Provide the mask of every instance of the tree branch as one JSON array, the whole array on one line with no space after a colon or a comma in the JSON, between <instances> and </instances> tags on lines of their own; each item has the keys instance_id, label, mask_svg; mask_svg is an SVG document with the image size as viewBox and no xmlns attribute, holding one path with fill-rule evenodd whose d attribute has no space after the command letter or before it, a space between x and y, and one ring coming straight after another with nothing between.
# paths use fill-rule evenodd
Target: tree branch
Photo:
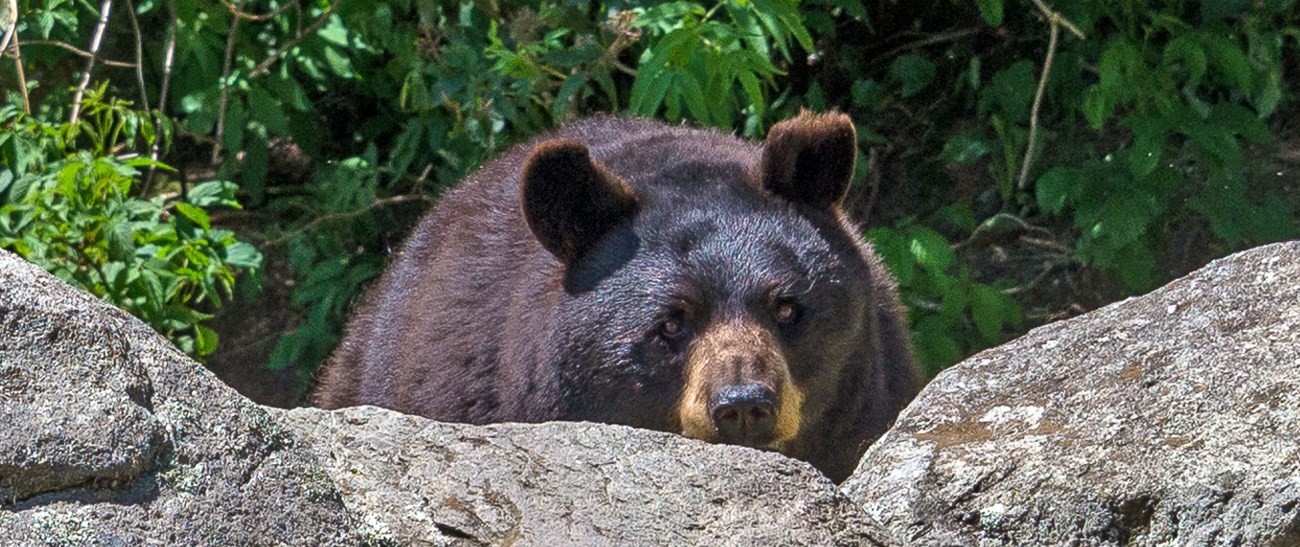
<instances>
[{"instance_id":1,"label":"tree branch","mask_svg":"<svg viewBox=\"0 0 1300 547\"><path fill-rule=\"evenodd\" d=\"M1060 28L1064 26L1082 40L1085 36L1078 28L1058 13L1050 9L1040 0L1033 0L1034 3L1048 20L1050 31L1048 50L1045 57L1044 64L1031 110L1030 127L1027 144L1016 187L1020 191L1026 190L1030 171L1033 163L1037 137L1039 115L1043 98L1057 48Z\"/></svg>"},{"instance_id":2,"label":"tree branch","mask_svg":"<svg viewBox=\"0 0 1300 547\"><path fill-rule=\"evenodd\" d=\"M177 20L176 0L168 0L168 24L166 32L166 42L163 60L163 72L158 101L158 110L157 121L161 122L165 117L166 112L170 81L172 75L176 42ZM162 133L157 130L155 139L150 148L150 154L151 164L145 178L145 182L142 188L142 197L148 197L152 191L156 174L156 164L161 153L162 141Z\"/></svg>"},{"instance_id":3,"label":"tree branch","mask_svg":"<svg viewBox=\"0 0 1300 547\"><path fill-rule=\"evenodd\" d=\"M430 197L424 194L413 194L399 195L377 200L362 208L346 212L323 215L311 221L305 225L263 245L264 248L276 246L286 243L295 237L310 230L323 223L357 217L377 208L395 204L413 201L431 201Z\"/></svg>"},{"instance_id":4,"label":"tree branch","mask_svg":"<svg viewBox=\"0 0 1300 547\"><path fill-rule=\"evenodd\" d=\"M283 45L256 66L249 74L249 80L265 75L275 63L279 61L289 50L296 46L309 35L313 34L322 27L337 10L344 0L336 0L332 5L326 8L324 12L305 29Z\"/></svg>"},{"instance_id":5,"label":"tree branch","mask_svg":"<svg viewBox=\"0 0 1300 547\"><path fill-rule=\"evenodd\" d=\"M16 72L25 114L30 115L31 111L30 103L22 60L20 42L17 32L17 23L18 9L16 0L8 0L7 4L8 12L7 22L8 26L3 38L0 42L0 57L7 48L12 38Z\"/></svg>"},{"instance_id":6,"label":"tree branch","mask_svg":"<svg viewBox=\"0 0 1300 547\"><path fill-rule=\"evenodd\" d=\"M33 45L54 46L64 49L82 57L95 59L96 61L105 65L120 68L137 68L136 63L131 63L100 58L95 54L80 49L70 44L64 42L47 40L26 41L26 45Z\"/></svg>"},{"instance_id":7,"label":"tree branch","mask_svg":"<svg viewBox=\"0 0 1300 547\"><path fill-rule=\"evenodd\" d=\"M148 111L150 110L148 95L143 72L142 38L137 18L133 4L131 0L125 0L132 30L135 41L135 72L141 96L143 110Z\"/></svg>"},{"instance_id":8,"label":"tree branch","mask_svg":"<svg viewBox=\"0 0 1300 547\"><path fill-rule=\"evenodd\" d=\"M233 52L237 35L240 18L232 15L229 28L224 58L222 75L220 84L221 88L214 136L215 142L212 152L210 163L214 165L218 163L221 156L224 139L226 116L228 109L230 88L231 86L229 81L231 73L233 60Z\"/></svg>"},{"instance_id":9,"label":"tree branch","mask_svg":"<svg viewBox=\"0 0 1300 547\"><path fill-rule=\"evenodd\" d=\"M112 0L103 0L100 9L100 16L95 29L89 51L90 56L73 98L72 109L69 122L76 125L81 111L81 102L92 77L92 73L102 41L104 31L107 25L111 12Z\"/></svg>"}]
</instances>

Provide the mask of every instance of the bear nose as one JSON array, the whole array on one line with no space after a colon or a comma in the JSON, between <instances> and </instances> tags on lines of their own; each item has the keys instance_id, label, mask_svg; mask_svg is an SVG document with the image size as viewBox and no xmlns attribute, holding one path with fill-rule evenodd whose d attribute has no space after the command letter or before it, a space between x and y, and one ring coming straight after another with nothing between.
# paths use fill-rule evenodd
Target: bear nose
<instances>
[{"instance_id":1,"label":"bear nose","mask_svg":"<svg viewBox=\"0 0 1300 547\"><path fill-rule=\"evenodd\" d=\"M715 393L711 399L710 414L718 433L718 440L725 443L755 446L761 446L771 442L775 426L776 395L769 387L758 383L726 385Z\"/></svg>"}]
</instances>

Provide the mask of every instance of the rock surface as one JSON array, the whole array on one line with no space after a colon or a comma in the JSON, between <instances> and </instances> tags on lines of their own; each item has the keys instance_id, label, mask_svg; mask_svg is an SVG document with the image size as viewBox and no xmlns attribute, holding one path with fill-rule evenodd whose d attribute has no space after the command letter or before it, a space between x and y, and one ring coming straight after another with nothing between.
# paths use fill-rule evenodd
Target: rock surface
<instances>
[{"instance_id":1,"label":"rock surface","mask_svg":"<svg viewBox=\"0 0 1300 547\"><path fill-rule=\"evenodd\" d=\"M329 412L309 408L285 412L261 407L239 396L139 321L0 250L0 545L329 545L570 544L871 544L871 527L856 505L809 465L773 454L738 447L709 445L675 435L593 424L502 425L485 427L445 424L368 407Z\"/></svg>"},{"instance_id":2,"label":"rock surface","mask_svg":"<svg viewBox=\"0 0 1300 547\"><path fill-rule=\"evenodd\" d=\"M330 412L301 408L282 414L287 425L313 446L342 491L348 505L402 545L430 545L423 539L436 532L474 544L505 545L873 545L867 521L855 505L809 465L774 454L740 447L711 445L670 434L588 423L506 424L482 427L434 422L373 407L359 407Z\"/></svg>"},{"instance_id":3,"label":"rock surface","mask_svg":"<svg viewBox=\"0 0 1300 547\"><path fill-rule=\"evenodd\" d=\"M335 487L308 451L262 408L239 396L139 321L85 293L72 288L12 254L0 250L0 427L0 537L4 545L351 545L365 542Z\"/></svg>"},{"instance_id":4,"label":"rock surface","mask_svg":"<svg viewBox=\"0 0 1300 547\"><path fill-rule=\"evenodd\" d=\"M1042 327L1013 342L982 353L941 374L901 416L897 425L869 450L844 490L887 529L894 542L921 545L1300 545L1300 242L1267 246L1222 259L1147 296L1123 301L1082 317Z\"/></svg>"}]
</instances>

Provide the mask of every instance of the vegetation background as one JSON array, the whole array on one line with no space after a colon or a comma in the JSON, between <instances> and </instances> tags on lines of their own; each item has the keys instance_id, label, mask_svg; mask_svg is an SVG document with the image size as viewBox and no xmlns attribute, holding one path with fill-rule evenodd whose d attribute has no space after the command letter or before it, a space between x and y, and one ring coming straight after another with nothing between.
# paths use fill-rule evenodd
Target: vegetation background
<instances>
[{"instance_id":1,"label":"vegetation background","mask_svg":"<svg viewBox=\"0 0 1300 547\"><path fill-rule=\"evenodd\" d=\"M848 111L858 124L862 162L848 205L899 279L919 354L929 374L1027 329L1153 288L1227 252L1300 234L1300 88L1300 13L1294 0L749 0L654 2L617 1L251 0L0 0L0 245L143 318L249 396L267 404L298 404L313 372L339 339L350 304L382 268L412 222L438 195L503 148L586 114L616 112L712 126L758 140L773 123L804 109Z\"/></svg>"}]
</instances>

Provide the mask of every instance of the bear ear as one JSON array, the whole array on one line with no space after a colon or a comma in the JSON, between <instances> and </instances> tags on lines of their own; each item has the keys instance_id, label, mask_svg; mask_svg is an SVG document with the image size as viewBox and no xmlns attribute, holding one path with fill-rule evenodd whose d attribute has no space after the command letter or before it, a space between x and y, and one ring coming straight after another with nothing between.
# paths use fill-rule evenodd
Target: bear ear
<instances>
[{"instance_id":1,"label":"bear ear","mask_svg":"<svg viewBox=\"0 0 1300 547\"><path fill-rule=\"evenodd\" d=\"M610 173L598 162L592 159L586 146L579 141L558 139L544 142L536 147L525 162L521 176L521 198L525 218L530 229L543 247L567 265L579 258L617 223L633 214L636 209L636 202L631 189L626 183Z\"/></svg>"},{"instance_id":2,"label":"bear ear","mask_svg":"<svg viewBox=\"0 0 1300 547\"><path fill-rule=\"evenodd\" d=\"M795 203L807 204L826 209L839 204L845 197L853 175L857 153L855 128L849 116L836 112L817 115L804 110L796 117L776 124L770 131L764 145L761 163L761 183L764 189Z\"/></svg>"}]
</instances>

